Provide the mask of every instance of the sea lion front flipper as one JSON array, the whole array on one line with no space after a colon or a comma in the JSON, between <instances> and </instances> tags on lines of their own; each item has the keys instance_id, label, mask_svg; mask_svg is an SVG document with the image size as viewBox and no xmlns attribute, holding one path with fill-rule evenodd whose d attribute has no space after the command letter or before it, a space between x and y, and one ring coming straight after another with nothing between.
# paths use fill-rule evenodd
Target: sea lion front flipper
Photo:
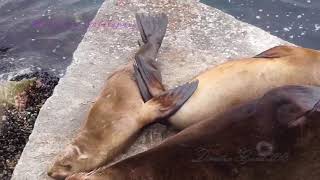
<instances>
[{"instance_id":1,"label":"sea lion front flipper","mask_svg":"<svg viewBox=\"0 0 320 180\"><path fill-rule=\"evenodd\" d=\"M293 49L289 46L278 46L274 47L263 52L253 57L256 58L279 58L283 57L288 56L291 54L292 50Z\"/></svg>"},{"instance_id":2,"label":"sea lion front flipper","mask_svg":"<svg viewBox=\"0 0 320 180\"><path fill-rule=\"evenodd\" d=\"M190 98L197 88L198 86L198 80L194 80L196 81L191 82L167 91L153 98L147 102L145 103L144 110L144 116L143 120L145 121L152 122L156 119L161 119L166 118L172 115L177 111L178 111L183 104Z\"/></svg>"}]
</instances>

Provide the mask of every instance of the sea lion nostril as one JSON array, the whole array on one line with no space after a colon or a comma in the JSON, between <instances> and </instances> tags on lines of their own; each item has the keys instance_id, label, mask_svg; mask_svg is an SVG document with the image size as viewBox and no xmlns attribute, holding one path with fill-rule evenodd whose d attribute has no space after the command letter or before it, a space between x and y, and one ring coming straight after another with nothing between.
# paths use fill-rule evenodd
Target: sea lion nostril
<instances>
[{"instance_id":1,"label":"sea lion nostril","mask_svg":"<svg viewBox=\"0 0 320 180\"><path fill-rule=\"evenodd\" d=\"M52 176L53 173L51 171L47 173L48 176Z\"/></svg>"}]
</instances>

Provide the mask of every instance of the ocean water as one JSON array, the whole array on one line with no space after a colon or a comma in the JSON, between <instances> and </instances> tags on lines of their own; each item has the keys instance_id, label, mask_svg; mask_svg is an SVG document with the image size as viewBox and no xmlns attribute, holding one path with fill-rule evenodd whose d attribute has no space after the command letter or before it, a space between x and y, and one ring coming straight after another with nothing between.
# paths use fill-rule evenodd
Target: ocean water
<instances>
[{"instance_id":1,"label":"ocean water","mask_svg":"<svg viewBox=\"0 0 320 180\"><path fill-rule=\"evenodd\" d=\"M72 55L85 33L90 22L103 2L103 0L56 0L52 1L46 0L0 0L0 79L6 79L16 72L27 72L36 69L47 70L60 77L64 75L66 68L72 61ZM273 34L286 40L305 47L320 49L320 0L202 0L203 3L210 5L230 14L241 20L257 26Z\"/></svg>"},{"instance_id":2,"label":"ocean water","mask_svg":"<svg viewBox=\"0 0 320 180\"><path fill-rule=\"evenodd\" d=\"M57 76L63 76L66 68L72 61L72 55L84 35L89 24L104 0L16 0L0 0L0 78L5 79L9 77L11 73L33 71L39 69L50 71ZM5 51L6 48L10 48L6 53L1 51Z\"/></svg>"},{"instance_id":3,"label":"ocean water","mask_svg":"<svg viewBox=\"0 0 320 180\"><path fill-rule=\"evenodd\" d=\"M276 36L298 45L309 48L320 49L320 0L202 0L203 3L219 9L233 16L242 21L252 24L265 30Z\"/></svg>"}]
</instances>

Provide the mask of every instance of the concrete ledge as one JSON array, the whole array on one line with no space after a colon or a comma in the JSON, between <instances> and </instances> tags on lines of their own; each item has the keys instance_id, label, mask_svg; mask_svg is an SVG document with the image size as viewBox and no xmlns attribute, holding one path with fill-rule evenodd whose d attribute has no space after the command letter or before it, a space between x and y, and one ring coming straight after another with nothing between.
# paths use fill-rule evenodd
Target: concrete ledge
<instances>
[{"instance_id":1,"label":"concrete ledge","mask_svg":"<svg viewBox=\"0 0 320 180\"><path fill-rule=\"evenodd\" d=\"M205 69L226 61L226 59L254 55L273 46L287 43L260 29L238 21L234 18L214 8L209 7L195 0L183 0L179 1L163 0L129 0L113 1L107 0L102 6L93 22L111 22L118 25L107 25L91 26L74 54L73 63L68 67L66 75L60 81L54 92L53 96L47 100L40 113L29 141L14 172L12 180L20 180L51 179L46 176L46 171L53 158L70 140L76 132L80 125L84 116L100 90L107 76L116 68L130 61L138 48L137 41L140 37L137 30L128 25L135 23L134 14L138 12L146 12L163 11L168 14L170 23L167 35L164 40L158 59L163 71L163 79L168 88L189 81L194 76ZM146 129L135 144L122 158L147 149L156 144L169 135L170 131L160 125L155 125Z\"/></svg>"}]
</instances>

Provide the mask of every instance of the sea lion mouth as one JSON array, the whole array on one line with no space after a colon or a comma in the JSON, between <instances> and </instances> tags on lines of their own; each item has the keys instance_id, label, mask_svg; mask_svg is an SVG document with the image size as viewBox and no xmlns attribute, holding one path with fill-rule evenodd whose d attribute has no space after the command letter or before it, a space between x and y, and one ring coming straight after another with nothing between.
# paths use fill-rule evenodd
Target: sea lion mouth
<instances>
[{"instance_id":1,"label":"sea lion mouth","mask_svg":"<svg viewBox=\"0 0 320 180\"><path fill-rule=\"evenodd\" d=\"M88 176L84 173L77 173L69 176L64 180L89 180Z\"/></svg>"},{"instance_id":2,"label":"sea lion mouth","mask_svg":"<svg viewBox=\"0 0 320 180\"><path fill-rule=\"evenodd\" d=\"M56 180L64 180L71 174L65 173L60 173L48 172L47 175Z\"/></svg>"}]
</instances>

